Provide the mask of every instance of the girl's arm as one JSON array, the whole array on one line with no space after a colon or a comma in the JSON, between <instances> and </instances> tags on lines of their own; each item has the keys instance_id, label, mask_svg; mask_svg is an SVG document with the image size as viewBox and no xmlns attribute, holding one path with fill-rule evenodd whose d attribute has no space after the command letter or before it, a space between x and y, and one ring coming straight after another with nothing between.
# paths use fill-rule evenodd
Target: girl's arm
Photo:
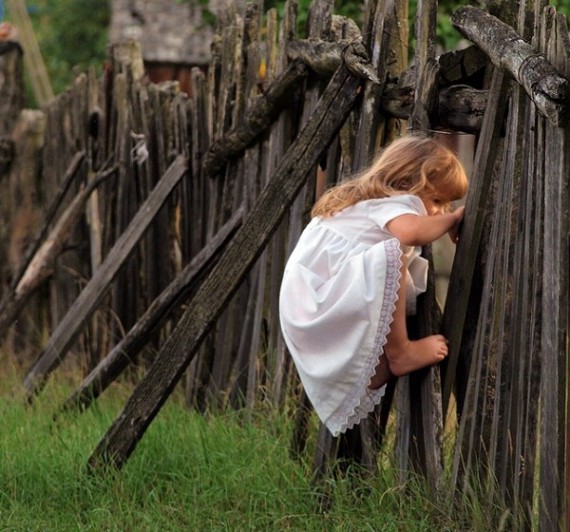
<instances>
[{"instance_id":1,"label":"girl's arm","mask_svg":"<svg viewBox=\"0 0 570 532\"><path fill-rule=\"evenodd\" d=\"M405 214L395 218L386 224L386 228L404 245L411 246L421 246L429 244L449 232L454 242L457 242L457 230L464 214L464 207L460 207L453 212L435 215L431 216L427 215L421 215Z\"/></svg>"}]
</instances>

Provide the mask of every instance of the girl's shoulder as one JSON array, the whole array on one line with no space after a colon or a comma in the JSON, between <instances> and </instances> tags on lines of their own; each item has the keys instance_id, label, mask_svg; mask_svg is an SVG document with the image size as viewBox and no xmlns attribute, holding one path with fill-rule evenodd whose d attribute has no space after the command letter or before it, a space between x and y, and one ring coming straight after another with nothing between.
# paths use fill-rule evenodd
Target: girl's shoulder
<instances>
[{"instance_id":1,"label":"girl's shoulder","mask_svg":"<svg viewBox=\"0 0 570 532\"><path fill-rule=\"evenodd\" d=\"M390 221L399 216L407 214L411 214L420 216L428 214L422 201L416 196L408 194L401 194L379 199L366 200L361 207L365 212L366 216L383 230Z\"/></svg>"},{"instance_id":2,"label":"girl's shoulder","mask_svg":"<svg viewBox=\"0 0 570 532\"><path fill-rule=\"evenodd\" d=\"M382 198L377 198L361 201L358 205L365 209L382 207L387 208L395 208L400 209L406 207L421 214L425 211L425 207L421 199L417 196L410 194L400 194Z\"/></svg>"}]
</instances>

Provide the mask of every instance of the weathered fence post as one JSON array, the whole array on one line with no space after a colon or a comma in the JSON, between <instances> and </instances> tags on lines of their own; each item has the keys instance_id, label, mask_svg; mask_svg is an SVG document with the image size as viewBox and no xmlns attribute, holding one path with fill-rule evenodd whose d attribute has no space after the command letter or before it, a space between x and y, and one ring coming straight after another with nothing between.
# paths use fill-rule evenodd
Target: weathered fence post
<instances>
[{"instance_id":1,"label":"weathered fence post","mask_svg":"<svg viewBox=\"0 0 570 532\"><path fill-rule=\"evenodd\" d=\"M105 294L122 266L166 200L171 191L175 187L186 172L186 160L180 155L172 164L116 242L113 248L57 327L35 364L29 370L24 381L24 385L30 401L43 386L48 375L60 364L85 323Z\"/></svg>"},{"instance_id":2,"label":"weathered fence post","mask_svg":"<svg viewBox=\"0 0 570 532\"><path fill-rule=\"evenodd\" d=\"M398 441L398 449L401 474L405 474L408 454L412 466L423 473L433 494L437 493L443 469L443 426L441 396L441 384L439 368L431 367L400 379L396 387L404 389L398 396L399 413L398 424L408 426L406 431L402 426L397 434L408 436ZM416 16L416 34L417 38L415 100L410 120L412 130L418 132L433 132L435 125L435 113L439 84L439 64L435 58L437 2L426 0L418 3L418 10ZM417 315L414 320L418 337L424 337L438 332L441 313L435 298L435 279L431 246L425 246L423 253L430 263L427 292L419 298Z\"/></svg>"},{"instance_id":3,"label":"weathered fence post","mask_svg":"<svg viewBox=\"0 0 570 532\"><path fill-rule=\"evenodd\" d=\"M135 362L144 345L166 320L173 311L199 284L211 269L221 251L241 223L243 214L239 209L235 214L176 277L174 281L156 298L136 324L112 350L107 356L103 358L84 380L74 394L66 400L62 410L79 409L86 409L121 373L126 367Z\"/></svg>"},{"instance_id":4,"label":"weathered fence post","mask_svg":"<svg viewBox=\"0 0 570 532\"><path fill-rule=\"evenodd\" d=\"M24 103L23 52L17 38L16 29L8 23L3 23L0 37L0 289L4 298L25 257L25 252L41 222L39 199L40 191L39 178L40 166L39 162L43 141L45 118L41 112L23 111ZM34 308L28 308L22 314L21 318L12 328L9 343L17 358L23 359L35 341L39 341L39 335L31 335L30 331L44 320L45 301L37 299Z\"/></svg>"},{"instance_id":5,"label":"weathered fence post","mask_svg":"<svg viewBox=\"0 0 570 532\"><path fill-rule=\"evenodd\" d=\"M455 265L463 280L452 278L443 324L453 340L443 399L449 400L461 340L453 326L466 318L468 305L481 304L478 315L472 309L469 314L478 322L469 357L470 371L461 407L452 479L452 484L465 498L478 485L477 495L489 509L488 523L495 523L506 516L512 528L531 528L537 517L541 530L567 530L568 508L567 498L569 462L564 450L568 441L567 393L568 259L568 130L565 126L568 109L568 58L570 54L568 31L564 17L557 16L551 7L535 15L534 48L521 40L509 26L476 10L461 8L453 21L486 51L496 65L477 153L472 188L469 194L464 229ZM504 71L519 81L510 96L505 90ZM475 281L473 268L481 260L485 268L479 286ZM524 8L519 11L519 28L526 29ZM481 240L484 221L489 235ZM509 100L506 122L502 112ZM543 72L539 88L535 76ZM471 297L464 291L471 284Z\"/></svg>"},{"instance_id":6,"label":"weathered fence post","mask_svg":"<svg viewBox=\"0 0 570 532\"><path fill-rule=\"evenodd\" d=\"M259 255L305 181L305 177L341 126L357 98L360 81L341 68L331 81L310 121L292 145L273 177L264 190L237 235L228 246L219 263L199 290L140 385L136 389L123 410L99 444L89 460L90 467L97 467L104 463L119 467L127 460L150 423L173 390L204 338L253 263Z\"/></svg>"},{"instance_id":7,"label":"weathered fence post","mask_svg":"<svg viewBox=\"0 0 570 532\"><path fill-rule=\"evenodd\" d=\"M541 371L540 375L541 383L540 395L541 423L540 436L539 525L542 530L567 530L570 525L570 456L567 449L570 444L570 389L568 333L569 322L570 228L569 212L570 140L570 126L558 128L560 121L550 121L546 125L545 145L550 149L545 153L544 180L544 243ZM565 17L556 13L554 8L549 7L544 10L542 22L543 28L541 48L553 65L570 78L570 40Z\"/></svg>"},{"instance_id":8,"label":"weathered fence post","mask_svg":"<svg viewBox=\"0 0 570 532\"><path fill-rule=\"evenodd\" d=\"M11 135L24 103L23 72L22 50L18 42L0 37L0 161L0 181L4 175L13 156L13 142Z\"/></svg>"},{"instance_id":9,"label":"weathered fence post","mask_svg":"<svg viewBox=\"0 0 570 532\"><path fill-rule=\"evenodd\" d=\"M9 232L13 224L10 218L10 198L8 172L10 164L14 157L14 140L12 134L17 121L23 108L23 52L18 42L14 40L9 40L3 35L0 39L0 265L0 288L4 289L9 283L10 276L8 256L8 250L10 237Z\"/></svg>"}]
</instances>

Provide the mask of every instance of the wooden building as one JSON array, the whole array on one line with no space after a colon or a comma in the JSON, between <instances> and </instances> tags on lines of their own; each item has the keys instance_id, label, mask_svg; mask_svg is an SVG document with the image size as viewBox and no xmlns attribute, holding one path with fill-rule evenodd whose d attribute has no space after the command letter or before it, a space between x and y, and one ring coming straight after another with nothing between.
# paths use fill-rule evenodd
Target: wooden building
<instances>
[{"instance_id":1,"label":"wooden building","mask_svg":"<svg viewBox=\"0 0 570 532\"><path fill-rule=\"evenodd\" d=\"M115 44L130 40L138 41L141 45L142 55L150 82L158 82L172 80L178 80L182 90L190 94L190 69L194 66L206 67L211 59L210 49L214 33L215 19L233 9L243 10L245 4L244 0L210 0L207 6L196 0L182 2L174 0L113 0L112 5L110 39L111 43Z\"/></svg>"}]
</instances>

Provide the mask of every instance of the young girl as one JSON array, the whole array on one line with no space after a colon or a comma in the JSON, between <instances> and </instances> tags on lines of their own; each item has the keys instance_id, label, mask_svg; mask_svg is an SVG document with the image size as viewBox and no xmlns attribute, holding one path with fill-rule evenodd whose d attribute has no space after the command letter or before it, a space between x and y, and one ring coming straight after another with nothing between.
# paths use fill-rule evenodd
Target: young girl
<instances>
[{"instance_id":1,"label":"young girl","mask_svg":"<svg viewBox=\"0 0 570 532\"><path fill-rule=\"evenodd\" d=\"M464 168L453 153L431 138L408 136L397 140L387 147L370 167L353 179L328 190L314 205L311 221L302 234L286 266L280 293L280 318L283 334L307 394L321 420L335 436L354 426L372 410L384 394L385 384L392 375L400 376L441 361L447 354L447 341L442 335L434 335L415 341L409 340L406 327L406 315L415 313L416 296L426 290L428 262L420 256L421 248L449 232L452 241L457 242L459 224L463 218L463 206L450 213L450 203L466 194L468 184Z\"/></svg>"}]
</instances>

